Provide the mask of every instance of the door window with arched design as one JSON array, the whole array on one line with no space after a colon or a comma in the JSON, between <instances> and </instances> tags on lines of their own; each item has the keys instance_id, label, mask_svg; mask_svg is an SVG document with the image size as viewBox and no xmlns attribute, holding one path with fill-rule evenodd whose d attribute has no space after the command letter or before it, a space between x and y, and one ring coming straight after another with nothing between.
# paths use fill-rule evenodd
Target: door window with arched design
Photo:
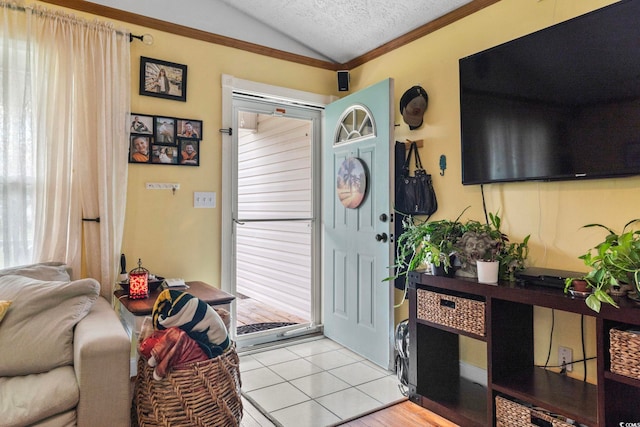
<instances>
[{"instance_id":1,"label":"door window with arched design","mask_svg":"<svg viewBox=\"0 0 640 427\"><path fill-rule=\"evenodd\" d=\"M352 105L343 112L337 125L334 140L334 146L344 143L376 136L375 127L375 123L369 110L364 105Z\"/></svg>"}]
</instances>

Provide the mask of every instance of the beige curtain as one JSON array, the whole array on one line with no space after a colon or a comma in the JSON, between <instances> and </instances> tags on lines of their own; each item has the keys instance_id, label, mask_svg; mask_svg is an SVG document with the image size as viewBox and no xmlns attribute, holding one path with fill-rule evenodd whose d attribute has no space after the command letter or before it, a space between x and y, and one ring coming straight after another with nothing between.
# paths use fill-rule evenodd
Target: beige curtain
<instances>
[{"instance_id":1,"label":"beige curtain","mask_svg":"<svg viewBox=\"0 0 640 427\"><path fill-rule=\"evenodd\" d=\"M111 24L80 19L68 14L48 10L38 6L25 6L0 2L3 26L12 25L1 32L3 40L19 41L24 47L24 115L30 128L26 133L24 144L32 144L34 148L35 187L33 261L63 261L72 266L75 277L83 276L96 278L102 285L101 294L110 300L117 276L125 213L127 172L128 134L127 120L130 102L130 56L128 32L114 29ZM100 222L83 222L83 218L100 218ZM82 272L83 248L85 262Z\"/></svg>"}]
</instances>

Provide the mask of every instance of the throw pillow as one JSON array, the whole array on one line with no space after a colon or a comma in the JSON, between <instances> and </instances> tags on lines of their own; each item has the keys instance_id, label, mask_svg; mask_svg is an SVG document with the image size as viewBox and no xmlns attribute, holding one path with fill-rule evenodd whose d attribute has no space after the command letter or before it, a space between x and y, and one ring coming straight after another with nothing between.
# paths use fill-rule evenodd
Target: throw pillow
<instances>
[{"instance_id":1,"label":"throw pillow","mask_svg":"<svg viewBox=\"0 0 640 427\"><path fill-rule=\"evenodd\" d=\"M0 301L0 321L1 323L3 319L8 310L10 305L11 305L12 301Z\"/></svg>"},{"instance_id":2,"label":"throw pillow","mask_svg":"<svg viewBox=\"0 0 640 427\"><path fill-rule=\"evenodd\" d=\"M11 305L11 301L0 301L0 321L1 323L3 318L4 320L4 315L8 313L6 312L9 311L9 306Z\"/></svg>"},{"instance_id":3,"label":"throw pillow","mask_svg":"<svg viewBox=\"0 0 640 427\"><path fill-rule=\"evenodd\" d=\"M73 328L89 311L99 296L99 283L93 279L83 279L71 282L53 281L43 281L22 276L9 275L0 277L0 300L12 300L12 306L0 326L0 348L11 350L0 352L0 376L11 376L45 372L60 366L73 364Z\"/></svg>"}]
</instances>

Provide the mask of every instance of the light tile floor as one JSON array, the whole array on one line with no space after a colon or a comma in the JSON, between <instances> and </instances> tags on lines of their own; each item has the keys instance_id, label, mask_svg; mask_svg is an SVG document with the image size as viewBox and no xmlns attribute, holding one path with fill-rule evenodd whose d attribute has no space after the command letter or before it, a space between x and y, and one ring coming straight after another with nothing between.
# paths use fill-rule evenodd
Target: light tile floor
<instances>
[{"instance_id":1,"label":"light tile floor","mask_svg":"<svg viewBox=\"0 0 640 427\"><path fill-rule=\"evenodd\" d=\"M279 426L288 427L324 427L338 424L343 421L405 399L398 387L399 381L394 373L383 369L327 338L321 337L281 347L255 352L240 353L240 365L243 394ZM271 425L267 424L254 424L248 410L242 425Z\"/></svg>"}]
</instances>

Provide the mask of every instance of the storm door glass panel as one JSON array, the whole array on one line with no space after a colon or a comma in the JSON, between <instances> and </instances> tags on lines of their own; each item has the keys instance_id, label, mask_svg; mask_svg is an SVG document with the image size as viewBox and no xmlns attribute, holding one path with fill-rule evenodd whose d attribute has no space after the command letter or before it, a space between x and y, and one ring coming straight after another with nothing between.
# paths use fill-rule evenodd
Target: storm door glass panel
<instances>
[{"instance_id":1,"label":"storm door glass panel","mask_svg":"<svg viewBox=\"0 0 640 427\"><path fill-rule=\"evenodd\" d=\"M267 305L269 309L258 308L252 312L254 323L271 323L275 320L285 323L305 323L311 321L313 195L312 188L312 138L310 121L248 112L240 112L238 119L239 128L238 143L236 255L237 298L249 298L258 303ZM250 320L238 317L238 328ZM281 314L279 318L270 318L273 312Z\"/></svg>"}]
</instances>

